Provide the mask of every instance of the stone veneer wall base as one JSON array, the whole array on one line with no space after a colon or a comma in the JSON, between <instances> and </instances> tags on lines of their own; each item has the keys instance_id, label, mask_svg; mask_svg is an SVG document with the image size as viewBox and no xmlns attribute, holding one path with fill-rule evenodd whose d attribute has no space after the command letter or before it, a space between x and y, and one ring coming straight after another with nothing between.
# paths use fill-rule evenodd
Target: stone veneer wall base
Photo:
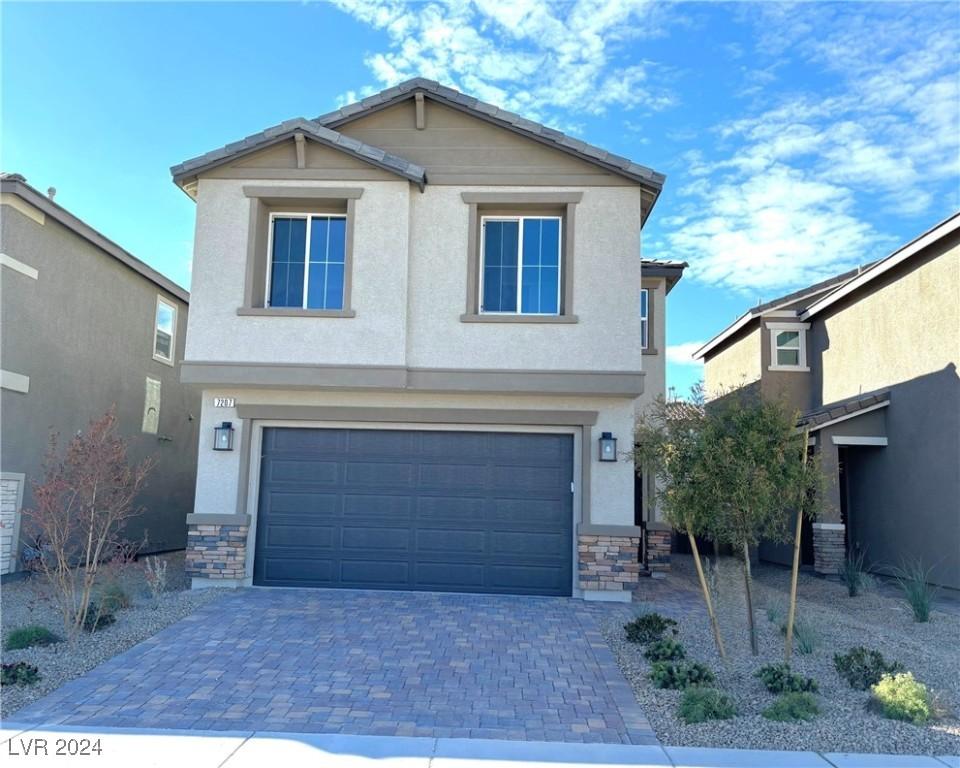
<instances>
[{"instance_id":1,"label":"stone veneer wall base","mask_svg":"<svg viewBox=\"0 0 960 768\"><path fill-rule=\"evenodd\" d=\"M195 515L193 520L188 519L188 526L185 565L186 574L194 579L216 580L215 586L232 586L246 577L246 552L249 524L225 524L214 522L208 524L194 521Z\"/></svg>"},{"instance_id":2,"label":"stone veneer wall base","mask_svg":"<svg viewBox=\"0 0 960 768\"><path fill-rule=\"evenodd\" d=\"M639 579L641 568L639 558L640 536L620 535L580 534L578 538L578 550L579 586L585 593L601 591L621 591L634 589Z\"/></svg>"},{"instance_id":3,"label":"stone veneer wall base","mask_svg":"<svg viewBox=\"0 0 960 768\"><path fill-rule=\"evenodd\" d=\"M845 525L841 523L822 523L814 522L812 525L813 531L814 563L815 572L822 575L837 575L840 566L846 556Z\"/></svg>"},{"instance_id":4,"label":"stone veneer wall base","mask_svg":"<svg viewBox=\"0 0 960 768\"><path fill-rule=\"evenodd\" d=\"M672 529L669 525L662 523L649 523L645 530L645 542L646 564L649 573L652 578L665 578L667 573L670 569L672 542Z\"/></svg>"}]
</instances>

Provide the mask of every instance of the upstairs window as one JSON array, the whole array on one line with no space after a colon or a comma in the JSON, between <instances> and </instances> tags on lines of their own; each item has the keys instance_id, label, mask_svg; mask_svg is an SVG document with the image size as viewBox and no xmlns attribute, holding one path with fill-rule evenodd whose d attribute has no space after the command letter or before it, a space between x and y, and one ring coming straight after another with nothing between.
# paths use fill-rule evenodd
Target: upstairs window
<instances>
[{"instance_id":1,"label":"upstairs window","mask_svg":"<svg viewBox=\"0 0 960 768\"><path fill-rule=\"evenodd\" d=\"M177 306L158 296L157 300L155 318L155 328L153 348L153 359L172 365L174 361L176 330Z\"/></svg>"},{"instance_id":2,"label":"upstairs window","mask_svg":"<svg viewBox=\"0 0 960 768\"><path fill-rule=\"evenodd\" d=\"M649 289L641 288L640 305L641 329L641 344L643 351L649 348Z\"/></svg>"},{"instance_id":3,"label":"upstairs window","mask_svg":"<svg viewBox=\"0 0 960 768\"><path fill-rule=\"evenodd\" d=\"M343 310L346 252L346 215L320 215L290 214L277 213L270 216L270 242L268 250L270 255L267 274L267 286L268 306L276 308L290 308L336 310Z\"/></svg>"},{"instance_id":4,"label":"upstairs window","mask_svg":"<svg viewBox=\"0 0 960 768\"><path fill-rule=\"evenodd\" d=\"M482 224L480 287L480 313L487 314L560 315L561 297L561 217L530 217L518 216L514 217L483 217Z\"/></svg>"},{"instance_id":5,"label":"upstairs window","mask_svg":"<svg viewBox=\"0 0 960 768\"><path fill-rule=\"evenodd\" d=\"M767 323L771 339L770 370L803 371L809 370L807 366L806 335L809 327L808 323L777 323Z\"/></svg>"}]
</instances>

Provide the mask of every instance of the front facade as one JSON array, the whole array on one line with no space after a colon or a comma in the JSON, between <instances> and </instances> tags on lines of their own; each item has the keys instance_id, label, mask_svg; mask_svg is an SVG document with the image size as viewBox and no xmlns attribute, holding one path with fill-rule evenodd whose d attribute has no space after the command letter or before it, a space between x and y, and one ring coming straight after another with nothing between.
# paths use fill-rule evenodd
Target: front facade
<instances>
[{"instance_id":1,"label":"front facade","mask_svg":"<svg viewBox=\"0 0 960 768\"><path fill-rule=\"evenodd\" d=\"M663 383L644 374L649 360L663 351L663 306L683 265L650 263L650 277L641 276L640 233L664 179L655 172L429 81L414 80L315 120L294 120L173 168L174 179L197 203L192 312L182 379L203 388L196 506L189 520L188 562L197 585L244 584L499 592L627 599L639 576L643 527L634 512L634 466L625 458L639 402L662 393ZM223 424L233 450L214 450L215 428ZM620 449L600 459L602 434L619 439Z\"/></svg>"},{"instance_id":2,"label":"front facade","mask_svg":"<svg viewBox=\"0 0 960 768\"><path fill-rule=\"evenodd\" d=\"M705 362L705 385L711 397L746 388L765 397L780 398L802 413L801 426L808 428L826 478L826 512L811 528L813 547L808 556L819 573L834 574L846 552L862 552L871 568L884 573L920 559L937 583L960 589L960 379L956 370L960 353L960 214L956 214L880 261L752 310L697 352ZM785 564L791 560L787 548L764 544L760 556Z\"/></svg>"},{"instance_id":3,"label":"front facade","mask_svg":"<svg viewBox=\"0 0 960 768\"><path fill-rule=\"evenodd\" d=\"M148 538L147 551L183 549L187 537L183 517L193 506L200 391L179 382L178 367L185 348L189 293L113 243L15 174L4 174L0 183L0 314L2 341L0 382L2 495L2 573L20 570L20 544L30 533L21 523L21 511L33 506L32 485L43 480L43 461L51 430L60 434L62 445L115 404L120 435L127 437L131 462L155 455L157 463L138 502L146 511L131 522L124 534L133 542Z\"/></svg>"}]
</instances>

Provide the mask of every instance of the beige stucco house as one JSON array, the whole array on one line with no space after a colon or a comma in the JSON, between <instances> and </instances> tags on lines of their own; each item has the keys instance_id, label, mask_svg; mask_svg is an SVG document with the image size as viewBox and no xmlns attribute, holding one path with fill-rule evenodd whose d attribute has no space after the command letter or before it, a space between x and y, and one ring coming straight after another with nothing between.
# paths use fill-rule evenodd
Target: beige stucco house
<instances>
[{"instance_id":1,"label":"beige stucco house","mask_svg":"<svg viewBox=\"0 0 960 768\"><path fill-rule=\"evenodd\" d=\"M195 513L189 516L188 562L196 585L245 584L552 594L623 600L644 569L642 540L656 513L635 501L635 475L628 451L637 407L663 393L665 298L685 265L641 260L641 231L665 179L654 171L434 82L418 78L313 120L295 119L172 168L174 180L197 204L191 314L182 377L204 389ZM620 441L612 451L603 435Z\"/></svg>"},{"instance_id":2,"label":"beige stucco house","mask_svg":"<svg viewBox=\"0 0 960 768\"><path fill-rule=\"evenodd\" d=\"M956 368L960 358L960 212L875 263L751 309L694 354L705 362L705 385L709 397L746 388L766 398L780 398L801 412L801 426L808 427L826 477L826 512L805 537L804 559L822 573L833 574L846 552L860 551L873 569L887 572L919 558L939 584L960 588L960 379ZM792 556L785 548L766 544L759 549L761 557L787 564Z\"/></svg>"}]
</instances>

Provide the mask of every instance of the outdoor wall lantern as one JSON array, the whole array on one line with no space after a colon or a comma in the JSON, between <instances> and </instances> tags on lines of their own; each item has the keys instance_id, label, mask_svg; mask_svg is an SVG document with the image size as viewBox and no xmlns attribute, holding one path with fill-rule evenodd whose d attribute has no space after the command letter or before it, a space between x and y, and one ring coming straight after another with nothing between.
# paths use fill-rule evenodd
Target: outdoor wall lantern
<instances>
[{"instance_id":1,"label":"outdoor wall lantern","mask_svg":"<svg viewBox=\"0 0 960 768\"><path fill-rule=\"evenodd\" d=\"M603 432L599 440L599 460L613 462L617 461L617 450L616 452L617 440L610 432Z\"/></svg>"},{"instance_id":2,"label":"outdoor wall lantern","mask_svg":"<svg viewBox=\"0 0 960 768\"><path fill-rule=\"evenodd\" d=\"M233 440L234 430L231 422L224 421L220 426L214 426L215 437L213 449L217 451L229 451L233 450Z\"/></svg>"}]
</instances>

